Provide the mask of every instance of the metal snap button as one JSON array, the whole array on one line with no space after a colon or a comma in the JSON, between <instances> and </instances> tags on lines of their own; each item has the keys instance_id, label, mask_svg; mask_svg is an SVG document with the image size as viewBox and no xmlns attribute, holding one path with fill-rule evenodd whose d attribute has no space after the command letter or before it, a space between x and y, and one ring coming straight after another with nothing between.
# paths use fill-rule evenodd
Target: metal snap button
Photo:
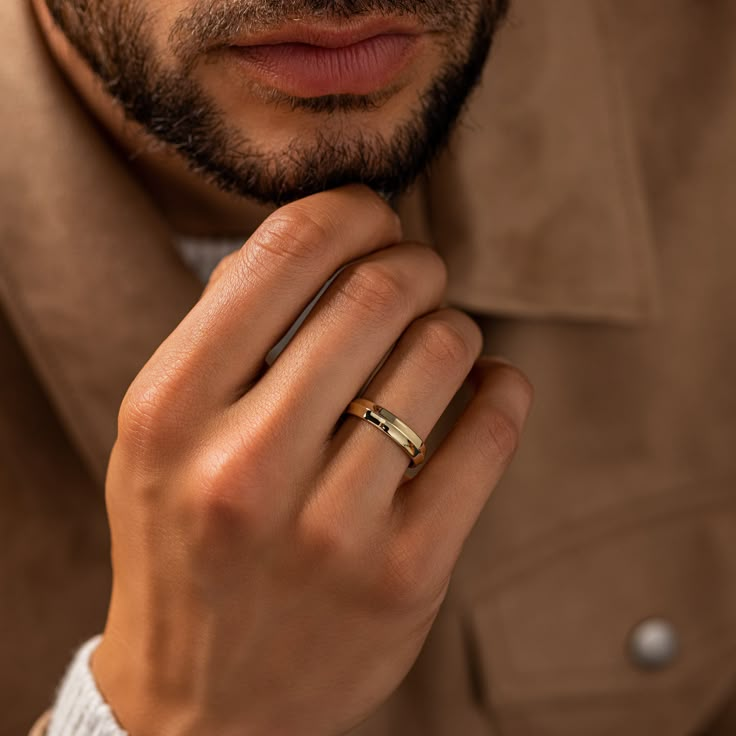
<instances>
[{"instance_id":1,"label":"metal snap button","mask_svg":"<svg viewBox=\"0 0 736 736\"><path fill-rule=\"evenodd\" d=\"M629 636L628 645L629 656L638 668L650 670L664 668L673 662L679 652L679 638L675 629L671 622L664 618L658 617L652 617L642 621L634 627Z\"/></svg>"}]
</instances>

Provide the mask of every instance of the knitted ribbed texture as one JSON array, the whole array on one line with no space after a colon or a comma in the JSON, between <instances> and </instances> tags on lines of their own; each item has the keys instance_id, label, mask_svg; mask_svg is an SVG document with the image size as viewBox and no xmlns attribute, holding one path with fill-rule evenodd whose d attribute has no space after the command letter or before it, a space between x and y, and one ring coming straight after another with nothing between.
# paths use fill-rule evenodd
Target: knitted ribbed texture
<instances>
[{"instance_id":1,"label":"knitted ribbed texture","mask_svg":"<svg viewBox=\"0 0 736 736\"><path fill-rule=\"evenodd\" d=\"M45 736L127 736L127 732L123 730L116 720L110 708L98 691L90 666L90 657L102 638L98 635L85 643L77 652L63 679L57 694L53 714Z\"/></svg>"}]
</instances>

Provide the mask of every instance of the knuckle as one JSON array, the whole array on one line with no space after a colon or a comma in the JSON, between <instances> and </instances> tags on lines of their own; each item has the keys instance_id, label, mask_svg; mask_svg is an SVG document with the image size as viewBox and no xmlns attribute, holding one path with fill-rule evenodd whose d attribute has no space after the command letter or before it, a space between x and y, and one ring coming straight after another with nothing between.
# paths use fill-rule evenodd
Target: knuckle
<instances>
[{"instance_id":1,"label":"knuckle","mask_svg":"<svg viewBox=\"0 0 736 736\"><path fill-rule=\"evenodd\" d=\"M129 439L150 434L153 426L155 426L154 413L146 400L142 401L139 397L133 398L130 388L123 399L119 409L117 418L118 436L118 442L126 443Z\"/></svg>"},{"instance_id":2,"label":"knuckle","mask_svg":"<svg viewBox=\"0 0 736 736\"><path fill-rule=\"evenodd\" d=\"M134 384L128 391L124 397L118 413L118 441L127 449L145 450L165 432L167 421L166 400L159 387L138 388Z\"/></svg>"},{"instance_id":3,"label":"knuckle","mask_svg":"<svg viewBox=\"0 0 736 736\"><path fill-rule=\"evenodd\" d=\"M335 292L339 310L359 308L361 313L381 324L388 322L397 311L402 314L408 310L408 302L406 285L402 283L400 276L382 264L371 260L348 268L336 279Z\"/></svg>"},{"instance_id":4,"label":"knuckle","mask_svg":"<svg viewBox=\"0 0 736 736\"><path fill-rule=\"evenodd\" d=\"M186 416L191 405L197 398L191 394L196 390L193 374L187 364L188 355L162 354L162 362L156 367L144 369L136 378L126 392L119 408L117 420L118 437L123 444L137 446L142 450L149 448L159 451L163 445L170 446L188 430Z\"/></svg>"},{"instance_id":5,"label":"knuckle","mask_svg":"<svg viewBox=\"0 0 736 736\"><path fill-rule=\"evenodd\" d=\"M332 239L333 226L326 217L322 217L297 205L293 205L278 211L263 223L241 251L243 266L257 274L264 272L271 274L284 268L314 268L314 264L324 255L327 245Z\"/></svg>"},{"instance_id":6,"label":"knuckle","mask_svg":"<svg viewBox=\"0 0 736 736\"><path fill-rule=\"evenodd\" d=\"M237 412L224 416L212 426L210 438L200 444L192 460L193 471L188 475L187 485L192 488L190 507L202 530L219 533L222 538L228 539L228 530L234 534L245 533L251 540L267 540L274 534L279 523L289 511L290 501L284 490L293 493L295 483L293 469L279 460L284 456L283 443L275 424L273 411L265 408L256 419L246 420Z\"/></svg>"},{"instance_id":7,"label":"knuckle","mask_svg":"<svg viewBox=\"0 0 736 736\"><path fill-rule=\"evenodd\" d=\"M482 430L476 437L476 450L483 458L492 462L505 464L510 460L518 449L520 438L520 430L512 419L506 412L495 406L491 406L486 409L481 426Z\"/></svg>"},{"instance_id":8,"label":"knuckle","mask_svg":"<svg viewBox=\"0 0 736 736\"><path fill-rule=\"evenodd\" d=\"M469 327L460 328L447 319L430 318L425 321L420 330L419 341L422 351L422 356L430 365L433 370L449 365L457 365L465 368L470 366L480 350L480 345L479 328L473 324Z\"/></svg>"},{"instance_id":9,"label":"knuckle","mask_svg":"<svg viewBox=\"0 0 736 736\"><path fill-rule=\"evenodd\" d=\"M210 451L203 454L190 474L185 504L190 523L186 525L196 531L195 539L207 544L231 538L229 532L240 534L246 532L253 536L259 536L270 530L272 522L272 512L266 496L264 483L257 473L239 458L233 457L232 453L220 451Z\"/></svg>"}]
</instances>

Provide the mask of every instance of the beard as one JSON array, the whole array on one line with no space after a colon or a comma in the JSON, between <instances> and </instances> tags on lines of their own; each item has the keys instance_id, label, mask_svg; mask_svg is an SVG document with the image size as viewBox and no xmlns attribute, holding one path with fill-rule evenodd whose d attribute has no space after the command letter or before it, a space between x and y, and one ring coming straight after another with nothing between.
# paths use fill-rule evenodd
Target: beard
<instances>
[{"instance_id":1,"label":"beard","mask_svg":"<svg viewBox=\"0 0 736 736\"><path fill-rule=\"evenodd\" d=\"M276 206L328 189L352 183L362 183L390 198L408 189L445 146L469 96L479 80L497 28L506 13L509 0L339 0L200 0L177 19L168 37L176 64L164 65L150 31L152 14L139 0L45 0L55 22L102 83L108 94L118 103L126 116L183 158L188 168L224 191ZM271 28L295 17L346 18L388 14L412 17L431 27L443 28L443 64L427 88L418 95L416 106L390 136L363 132L356 126L337 137L317 131L309 141L294 140L277 152L267 152L233 124L191 74L197 59L227 39ZM271 102L315 114L348 116L352 112L377 112L384 101L380 95L338 94L304 99L274 92Z\"/></svg>"}]
</instances>

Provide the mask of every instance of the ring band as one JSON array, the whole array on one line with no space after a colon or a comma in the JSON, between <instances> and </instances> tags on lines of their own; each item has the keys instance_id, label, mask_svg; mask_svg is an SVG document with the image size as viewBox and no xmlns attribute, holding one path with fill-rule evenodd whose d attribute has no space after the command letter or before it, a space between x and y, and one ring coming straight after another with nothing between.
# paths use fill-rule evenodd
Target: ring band
<instances>
[{"instance_id":1,"label":"ring band","mask_svg":"<svg viewBox=\"0 0 736 736\"><path fill-rule=\"evenodd\" d=\"M343 413L352 415L364 420L382 431L401 447L410 457L410 468L415 468L422 464L426 457L426 446L424 442L410 427L388 410L368 399L360 397L353 400Z\"/></svg>"}]
</instances>

